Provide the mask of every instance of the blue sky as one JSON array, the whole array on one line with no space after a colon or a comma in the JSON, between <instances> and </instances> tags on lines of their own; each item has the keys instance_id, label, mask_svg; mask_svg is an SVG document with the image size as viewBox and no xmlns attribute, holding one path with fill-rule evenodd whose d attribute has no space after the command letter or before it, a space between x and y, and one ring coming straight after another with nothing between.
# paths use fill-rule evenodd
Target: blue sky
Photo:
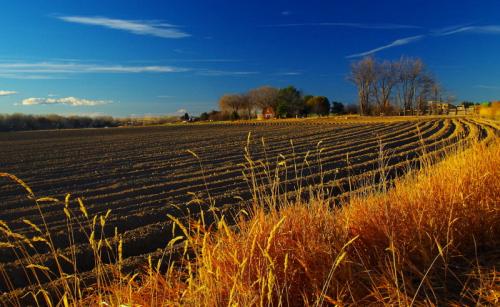
<instances>
[{"instance_id":1,"label":"blue sky","mask_svg":"<svg viewBox=\"0 0 500 307\"><path fill-rule=\"evenodd\" d=\"M109 115L120 116L154 114L177 114L186 111L195 114L217 108L217 99L225 93L241 92L262 85L280 86L295 85L307 94L324 95L331 99L350 103L356 100L356 88L345 79L351 62L368 53L382 59L396 59L403 55L421 57L447 90L461 100L500 100L500 1L217 1L60 1L3 1L0 17L0 113L67 114Z\"/></svg>"}]
</instances>

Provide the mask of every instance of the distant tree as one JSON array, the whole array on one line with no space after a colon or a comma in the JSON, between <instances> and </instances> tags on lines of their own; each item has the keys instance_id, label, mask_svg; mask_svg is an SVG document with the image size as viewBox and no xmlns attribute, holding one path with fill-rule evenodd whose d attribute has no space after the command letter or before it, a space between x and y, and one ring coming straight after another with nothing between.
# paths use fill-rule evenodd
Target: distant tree
<instances>
[{"instance_id":1,"label":"distant tree","mask_svg":"<svg viewBox=\"0 0 500 307\"><path fill-rule=\"evenodd\" d=\"M188 113L185 113L184 115L180 117L180 119L185 121L189 121L190 117Z\"/></svg>"},{"instance_id":2,"label":"distant tree","mask_svg":"<svg viewBox=\"0 0 500 307\"><path fill-rule=\"evenodd\" d=\"M276 116L279 118L284 118L288 117L289 111L289 109L287 103L284 101L280 101L277 106L276 109Z\"/></svg>"},{"instance_id":3,"label":"distant tree","mask_svg":"<svg viewBox=\"0 0 500 307\"><path fill-rule=\"evenodd\" d=\"M204 112L200 114L199 119L199 120L204 121L210 120L209 119L209 114L206 112Z\"/></svg>"},{"instance_id":4,"label":"distant tree","mask_svg":"<svg viewBox=\"0 0 500 307\"><path fill-rule=\"evenodd\" d=\"M278 97L279 90L273 87L267 86L263 86L258 88L250 90L248 94L250 104L255 108L259 108L263 110L264 109L270 107L275 111L278 103L277 99Z\"/></svg>"},{"instance_id":5,"label":"distant tree","mask_svg":"<svg viewBox=\"0 0 500 307\"><path fill-rule=\"evenodd\" d=\"M219 111L213 110L208 113L208 120L215 121L227 120L229 119L229 115L230 114Z\"/></svg>"},{"instance_id":6,"label":"distant tree","mask_svg":"<svg viewBox=\"0 0 500 307\"><path fill-rule=\"evenodd\" d=\"M343 103L335 101L334 100L331 104L331 113L334 114L344 114L345 112L345 108Z\"/></svg>"},{"instance_id":7,"label":"distant tree","mask_svg":"<svg viewBox=\"0 0 500 307\"><path fill-rule=\"evenodd\" d=\"M424 114L428 104L428 100L437 101L442 101L441 92L441 87L431 75L427 72L423 71L421 76L419 77L417 85L415 91L416 91L415 95L416 99L415 104L415 109L420 111L419 114Z\"/></svg>"},{"instance_id":8,"label":"distant tree","mask_svg":"<svg viewBox=\"0 0 500 307\"><path fill-rule=\"evenodd\" d=\"M376 75L375 68L375 60L371 57L366 57L361 60L352 64L351 65L351 71L348 79L356 85L358 92L359 113L362 115L366 115L370 113L370 96L375 80Z\"/></svg>"},{"instance_id":9,"label":"distant tree","mask_svg":"<svg viewBox=\"0 0 500 307\"><path fill-rule=\"evenodd\" d=\"M241 94L239 95L241 111L243 116L248 119L251 119L252 117L253 111L255 108L253 104L250 99L249 95L245 93L246 94Z\"/></svg>"},{"instance_id":10,"label":"distant tree","mask_svg":"<svg viewBox=\"0 0 500 307\"><path fill-rule=\"evenodd\" d=\"M352 64L350 74L347 78L355 84L358 90L358 96L359 112L361 115L378 114L389 114L397 112L397 104L403 110L403 114L409 112L413 115L415 110L419 110L421 115L426 108L429 100L441 101L442 94L442 90L439 84L426 68L422 61L417 58L413 58L403 57L396 61L378 61L370 57L366 57L361 60Z\"/></svg>"},{"instance_id":11,"label":"distant tree","mask_svg":"<svg viewBox=\"0 0 500 307\"><path fill-rule=\"evenodd\" d=\"M475 103L470 101L464 101L460 103L462 104L460 105L462 105L467 108L468 107L476 105L479 105L479 103Z\"/></svg>"},{"instance_id":12,"label":"distant tree","mask_svg":"<svg viewBox=\"0 0 500 307\"><path fill-rule=\"evenodd\" d=\"M412 58L402 57L399 61L399 81L397 86L398 90L398 99L403 110L403 114L405 114L409 111L412 115L415 110L419 110L422 115L427 108L428 101L443 101L443 89L437 80L425 66L421 60Z\"/></svg>"},{"instance_id":13,"label":"distant tree","mask_svg":"<svg viewBox=\"0 0 500 307\"><path fill-rule=\"evenodd\" d=\"M111 127L119 125L119 121L110 117L97 117L75 116L65 117L57 115L28 115L16 113L11 115L0 115L0 131L15 131L28 130L51 129L85 128Z\"/></svg>"},{"instance_id":14,"label":"distant tree","mask_svg":"<svg viewBox=\"0 0 500 307\"><path fill-rule=\"evenodd\" d=\"M399 69L400 65L396 62L387 61L379 62L375 61L374 66L374 74L375 74L372 86L372 91L376 105L376 110L377 114L389 114L391 109L391 97L392 91L399 81Z\"/></svg>"},{"instance_id":15,"label":"distant tree","mask_svg":"<svg viewBox=\"0 0 500 307\"><path fill-rule=\"evenodd\" d=\"M240 119L240 116L238 112L234 111L233 111L230 116L231 121L232 120L236 120Z\"/></svg>"},{"instance_id":16,"label":"distant tree","mask_svg":"<svg viewBox=\"0 0 500 307\"><path fill-rule=\"evenodd\" d=\"M305 104L306 104L306 108L309 114L316 114L321 116L325 116L329 114L330 110L330 103L327 97L323 96L315 96L308 99Z\"/></svg>"},{"instance_id":17,"label":"distant tree","mask_svg":"<svg viewBox=\"0 0 500 307\"><path fill-rule=\"evenodd\" d=\"M344 109L345 111L345 113L350 114L354 114L358 113L359 109L359 108L360 107L355 104L350 104L346 105Z\"/></svg>"},{"instance_id":18,"label":"distant tree","mask_svg":"<svg viewBox=\"0 0 500 307\"><path fill-rule=\"evenodd\" d=\"M245 107L245 105L244 107L245 102L241 95L237 94L225 94L220 98L219 102L219 106L221 111L230 113L237 112L237 113Z\"/></svg>"},{"instance_id":19,"label":"distant tree","mask_svg":"<svg viewBox=\"0 0 500 307\"><path fill-rule=\"evenodd\" d=\"M307 103L310 99L314 97L313 95L305 95L303 98L304 103L307 104Z\"/></svg>"},{"instance_id":20,"label":"distant tree","mask_svg":"<svg viewBox=\"0 0 500 307\"><path fill-rule=\"evenodd\" d=\"M305 105L302 96L301 92L293 86L288 86L288 87L280 89L277 100L278 100L278 108L281 104L281 111L287 110L285 117L293 116L297 116L303 114L305 110ZM281 114L280 113L277 109L277 114Z\"/></svg>"},{"instance_id":21,"label":"distant tree","mask_svg":"<svg viewBox=\"0 0 500 307\"><path fill-rule=\"evenodd\" d=\"M418 94L423 87L430 78L428 80L424 80L425 70L423 62L419 58L413 59L415 58L402 57L399 61L398 95L405 115L407 111L413 112L417 106Z\"/></svg>"}]
</instances>

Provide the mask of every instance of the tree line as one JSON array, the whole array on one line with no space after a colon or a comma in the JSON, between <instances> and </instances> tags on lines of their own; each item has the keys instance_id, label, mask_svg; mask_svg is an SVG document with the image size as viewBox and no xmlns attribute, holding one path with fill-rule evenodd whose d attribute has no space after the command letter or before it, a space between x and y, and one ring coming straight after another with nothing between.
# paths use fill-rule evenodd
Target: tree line
<instances>
[{"instance_id":1,"label":"tree line","mask_svg":"<svg viewBox=\"0 0 500 307\"><path fill-rule=\"evenodd\" d=\"M269 86L263 86L258 88L252 89L244 93L232 94L225 94L219 100L219 107L220 111L214 111L202 113L199 118L201 120L227 120L248 119L257 118L259 113L266 112L271 112L273 116L279 118L304 117L312 115L323 116L331 114L344 114L345 108L344 103L333 101L332 103L327 97L323 96L304 95L300 90L293 86L281 88L277 88Z\"/></svg>"},{"instance_id":2,"label":"tree line","mask_svg":"<svg viewBox=\"0 0 500 307\"><path fill-rule=\"evenodd\" d=\"M0 114L0 132L38 130L70 129L93 128L99 128L125 126L142 126L167 124L179 122L179 117L167 115L163 116L126 117L122 118L107 116L98 116L94 117L86 116L62 116L54 114L44 115L32 115L17 113L12 114Z\"/></svg>"},{"instance_id":3,"label":"tree line","mask_svg":"<svg viewBox=\"0 0 500 307\"><path fill-rule=\"evenodd\" d=\"M16 113L9 115L0 114L0 131L4 132L9 131L39 130L58 129L85 128L91 128L114 127L120 125L120 122L113 118L108 116L91 117L85 116L70 116L66 117L57 115L31 115Z\"/></svg>"},{"instance_id":4,"label":"tree line","mask_svg":"<svg viewBox=\"0 0 500 307\"><path fill-rule=\"evenodd\" d=\"M422 60L418 58L402 57L398 60L393 61L383 60L377 60L372 57L368 56L357 62L352 63L348 80L355 84L357 88L358 98L358 109L360 115L423 114L426 109L428 101L442 101L443 89L433 74L427 69ZM453 98L450 96L445 100L449 102Z\"/></svg>"}]
</instances>

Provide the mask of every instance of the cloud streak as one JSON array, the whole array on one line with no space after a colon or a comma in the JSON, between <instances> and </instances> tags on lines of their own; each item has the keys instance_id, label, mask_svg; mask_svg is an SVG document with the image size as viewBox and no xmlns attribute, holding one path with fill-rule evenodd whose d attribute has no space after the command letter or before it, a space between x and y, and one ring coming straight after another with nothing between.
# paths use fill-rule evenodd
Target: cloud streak
<instances>
[{"instance_id":1,"label":"cloud streak","mask_svg":"<svg viewBox=\"0 0 500 307\"><path fill-rule=\"evenodd\" d=\"M491 25L477 26L468 25L464 26L454 26L441 29L433 32L433 35L438 36L447 36L461 33L465 33L488 34L500 34L500 25Z\"/></svg>"},{"instance_id":2,"label":"cloud streak","mask_svg":"<svg viewBox=\"0 0 500 307\"><path fill-rule=\"evenodd\" d=\"M68 74L106 74L161 73L172 73L189 71L189 69L179 67L155 65L143 66L117 65L87 64L72 62L38 62L34 63L18 62L0 62L0 77L18 79L50 79L55 77L55 75Z\"/></svg>"},{"instance_id":3,"label":"cloud streak","mask_svg":"<svg viewBox=\"0 0 500 307\"><path fill-rule=\"evenodd\" d=\"M500 86L484 85L478 85L475 87L479 88L491 90L500 90Z\"/></svg>"},{"instance_id":4,"label":"cloud streak","mask_svg":"<svg viewBox=\"0 0 500 307\"><path fill-rule=\"evenodd\" d=\"M500 34L500 25L486 25L482 26L466 25L459 25L457 26L446 27L438 30L433 31L428 34L417 35L398 39L389 44L372 49L365 52L358 53L346 56L346 58L354 58L361 57L373 54L383 50L399 46L405 45L419 41L426 37L431 36L437 37L448 36L463 33L488 34ZM404 26L403 24L398 26ZM382 29L383 27L379 28Z\"/></svg>"},{"instance_id":5,"label":"cloud streak","mask_svg":"<svg viewBox=\"0 0 500 307\"><path fill-rule=\"evenodd\" d=\"M58 105L81 106L94 106L107 104L112 103L112 101L100 100L95 100L83 99L74 97L54 98L39 98L33 97L22 100L21 104L25 106L42 105Z\"/></svg>"},{"instance_id":6,"label":"cloud streak","mask_svg":"<svg viewBox=\"0 0 500 307\"><path fill-rule=\"evenodd\" d=\"M418 36L413 36L409 37L401 38L394 41L389 44L378 47L364 52L349 55L345 58L354 58L361 57L373 54L383 50L389 49L394 47L401 46L415 42L419 41L425 37L425 35L416 35Z\"/></svg>"},{"instance_id":7,"label":"cloud streak","mask_svg":"<svg viewBox=\"0 0 500 307\"><path fill-rule=\"evenodd\" d=\"M59 16L58 19L68 22L95 26L99 26L112 29L124 31L138 35L145 35L171 39L177 39L191 36L191 35L178 29L177 26L152 20L130 20L116 19L96 16L92 17L78 16Z\"/></svg>"},{"instance_id":8,"label":"cloud streak","mask_svg":"<svg viewBox=\"0 0 500 307\"><path fill-rule=\"evenodd\" d=\"M197 72L197 75L204 76L245 76L259 74L259 72L253 71L233 71L213 70L201 70Z\"/></svg>"},{"instance_id":9,"label":"cloud streak","mask_svg":"<svg viewBox=\"0 0 500 307\"><path fill-rule=\"evenodd\" d=\"M14 91L0 90L0 96L7 96L16 94L19 92Z\"/></svg>"},{"instance_id":10,"label":"cloud streak","mask_svg":"<svg viewBox=\"0 0 500 307\"><path fill-rule=\"evenodd\" d=\"M372 24L356 23L334 22L324 22L316 23L313 22L309 23L296 23L276 24L264 25L261 27L277 27L275 28L284 27L282 28L289 27L338 27L357 28L362 29L385 30L410 29L421 29L422 27L414 25L394 24Z\"/></svg>"},{"instance_id":11,"label":"cloud streak","mask_svg":"<svg viewBox=\"0 0 500 307\"><path fill-rule=\"evenodd\" d=\"M288 72L281 72L275 73L275 75L280 76L295 76L302 75L302 72L294 71L290 71Z\"/></svg>"}]
</instances>

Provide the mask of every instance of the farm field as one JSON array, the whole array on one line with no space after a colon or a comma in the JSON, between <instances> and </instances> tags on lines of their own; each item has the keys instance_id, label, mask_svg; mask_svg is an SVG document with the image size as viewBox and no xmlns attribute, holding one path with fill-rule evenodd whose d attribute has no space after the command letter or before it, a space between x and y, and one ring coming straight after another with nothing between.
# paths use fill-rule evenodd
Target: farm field
<instances>
[{"instance_id":1,"label":"farm field","mask_svg":"<svg viewBox=\"0 0 500 307\"><path fill-rule=\"evenodd\" d=\"M476 139L486 141L498 134L498 129L493 123L467 118L424 118L407 120L342 121L322 120L258 123L199 125L27 132L0 134L0 171L16 175L30 186L37 197L49 196L64 199L67 193L71 194L70 206L77 206L76 197L82 197L90 216L111 212L106 222L105 234L112 237L116 228L123 236L124 244L123 251L130 267L145 259L145 255L152 254L165 247L172 237L172 221L167 218L167 214L182 218L188 215L196 215L205 205L187 205L194 197L204 200L212 199L219 208L240 208L251 196L248 186L243 177L241 164L245 162L244 151L250 131L252 140L250 148L253 160L285 161L286 171L281 171L282 180L294 184L294 166L307 155L311 165L300 174L306 185L320 182L320 175L333 196L339 197L346 194L351 183L375 179L374 170L379 170L381 165L389 176L399 175L409 166L416 166L422 153L442 153L460 143ZM5 221L13 231L31 237L36 232L22 220L26 219L38 225L42 223L38 210L22 189L5 178L0 178L0 220ZM50 229L56 246L63 251L75 250L79 259L78 272L86 272L93 268L92 252L88 246L88 238L75 227L73 242L69 242L67 234L68 224L61 204L46 203L42 207L45 221ZM0 277L0 291L4 292L33 284L23 273L22 263L33 257L51 267L50 257L44 245L39 244L36 255L22 254L11 249L0 249L0 260L4 272L11 277L10 284ZM380 153L381 147L385 154L382 162ZM197 154L199 162L188 150Z\"/></svg>"}]
</instances>

